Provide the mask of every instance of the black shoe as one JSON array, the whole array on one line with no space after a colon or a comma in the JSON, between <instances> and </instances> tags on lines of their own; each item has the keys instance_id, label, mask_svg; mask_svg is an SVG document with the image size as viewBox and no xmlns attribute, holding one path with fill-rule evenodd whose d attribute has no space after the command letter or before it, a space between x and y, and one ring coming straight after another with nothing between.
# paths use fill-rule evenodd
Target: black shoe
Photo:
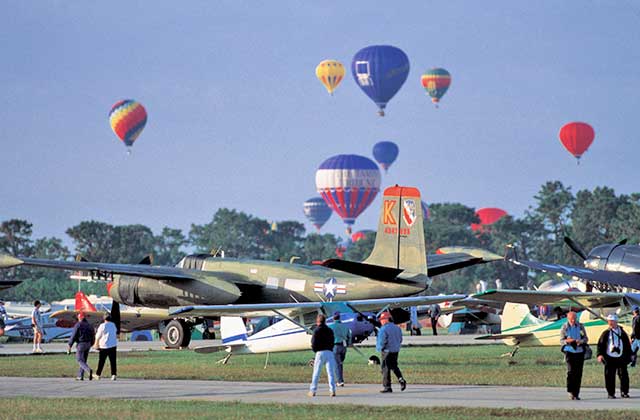
<instances>
[{"instance_id":1,"label":"black shoe","mask_svg":"<svg viewBox=\"0 0 640 420\"><path fill-rule=\"evenodd\" d=\"M406 388L407 384L405 380L403 379L402 379L398 382L400 382L401 391L404 391Z\"/></svg>"},{"instance_id":2,"label":"black shoe","mask_svg":"<svg viewBox=\"0 0 640 420\"><path fill-rule=\"evenodd\" d=\"M625 394L621 394L621 398L630 398L629 394L627 393L623 393Z\"/></svg>"},{"instance_id":3,"label":"black shoe","mask_svg":"<svg viewBox=\"0 0 640 420\"><path fill-rule=\"evenodd\" d=\"M616 399L616 396L614 395L608 395L608 399Z\"/></svg>"},{"instance_id":4,"label":"black shoe","mask_svg":"<svg viewBox=\"0 0 640 420\"><path fill-rule=\"evenodd\" d=\"M393 392L391 388L387 388L389 389L383 389L379 392L382 393L391 393Z\"/></svg>"},{"instance_id":5,"label":"black shoe","mask_svg":"<svg viewBox=\"0 0 640 420\"><path fill-rule=\"evenodd\" d=\"M580 400L582 399L578 396L574 396L573 399L576 400Z\"/></svg>"},{"instance_id":6,"label":"black shoe","mask_svg":"<svg viewBox=\"0 0 640 420\"><path fill-rule=\"evenodd\" d=\"M89 375L89 381L92 381L93 379L93 372L94 371L90 370Z\"/></svg>"}]
</instances>

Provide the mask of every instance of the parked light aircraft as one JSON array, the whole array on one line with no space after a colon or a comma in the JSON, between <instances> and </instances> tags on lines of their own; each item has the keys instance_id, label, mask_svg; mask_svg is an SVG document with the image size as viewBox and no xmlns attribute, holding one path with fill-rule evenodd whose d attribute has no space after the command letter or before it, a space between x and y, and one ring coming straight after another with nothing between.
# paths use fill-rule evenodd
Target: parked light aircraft
<instances>
[{"instance_id":1,"label":"parked light aircraft","mask_svg":"<svg viewBox=\"0 0 640 420\"><path fill-rule=\"evenodd\" d=\"M420 193L416 188L395 186L385 189L375 246L370 256L363 263L335 259L325 260L321 266L307 266L277 262L222 258L199 254L187 256L175 267L154 266L145 264L130 265L79 261L61 261L0 255L0 268L9 268L21 265L89 272L93 278L108 281L108 290L115 303L137 306L165 308L195 305L230 305L287 302L339 301L390 298L414 295L425 291L430 285L431 277L471 265L502 259L497 255L487 253L480 257L462 253L426 256ZM184 347L188 344L190 326L203 321L197 318L179 318L166 323L167 335L176 337L176 345ZM120 308L114 303L114 313Z\"/></svg>"}]
</instances>

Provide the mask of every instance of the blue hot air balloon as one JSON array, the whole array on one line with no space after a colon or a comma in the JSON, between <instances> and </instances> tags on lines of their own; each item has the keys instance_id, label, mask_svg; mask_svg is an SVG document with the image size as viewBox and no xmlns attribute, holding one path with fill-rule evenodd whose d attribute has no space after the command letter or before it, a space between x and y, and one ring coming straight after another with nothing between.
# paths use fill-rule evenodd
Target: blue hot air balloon
<instances>
[{"instance_id":1,"label":"blue hot air balloon","mask_svg":"<svg viewBox=\"0 0 640 420\"><path fill-rule=\"evenodd\" d=\"M384 117L384 110L388 102L399 90L407 79L410 68L409 60L406 54L398 48L386 45L378 45L364 48L357 52L353 58L352 65L352 74L357 84L364 92L368 96L374 101L379 108L379 115Z\"/></svg>"},{"instance_id":2,"label":"blue hot air balloon","mask_svg":"<svg viewBox=\"0 0 640 420\"><path fill-rule=\"evenodd\" d=\"M315 226L319 232L323 225L327 222L330 217L332 213L332 209L327 205L323 198L319 197L314 197L305 201L303 205L303 211L308 220Z\"/></svg>"},{"instance_id":3,"label":"blue hot air balloon","mask_svg":"<svg viewBox=\"0 0 640 420\"><path fill-rule=\"evenodd\" d=\"M346 232L351 234L351 226L355 223L355 219L373 202L380 188L380 182L381 178L379 169L375 162L365 157L357 155L336 155L324 161L316 172L316 184L317 190L329 207L340 216L348 227Z\"/></svg>"},{"instance_id":4,"label":"blue hot air balloon","mask_svg":"<svg viewBox=\"0 0 640 420\"><path fill-rule=\"evenodd\" d=\"M425 201L421 201L421 205L422 209L423 217L424 220L428 220L430 216L430 212L427 204Z\"/></svg>"},{"instance_id":5,"label":"blue hot air balloon","mask_svg":"<svg viewBox=\"0 0 640 420\"><path fill-rule=\"evenodd\" d=\"M395 143L388 141L382 141L375 144L373 150L373 155L375 159L385 171L386 173L391 165L396 159L399 153L399 148Z\"/></svg>"}]
</instances>

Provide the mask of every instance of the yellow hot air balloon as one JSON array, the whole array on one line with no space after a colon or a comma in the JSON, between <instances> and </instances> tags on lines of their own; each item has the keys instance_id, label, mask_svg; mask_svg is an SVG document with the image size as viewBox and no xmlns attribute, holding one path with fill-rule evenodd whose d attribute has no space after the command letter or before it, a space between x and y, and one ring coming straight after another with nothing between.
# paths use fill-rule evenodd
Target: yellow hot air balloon
<instances>
[{"instance_id":1,"label":"yellow hot air balloon","mask_svg":"<svg viewBox=\"0 0 640 420\"><path fill-rule=\"evenodd\" d=\"M333 92L343 79L345 74L345 70L343 64L336 60L325 60L320 62L316 68L316 75L317 77L325 87L332 96Z\"/></svg>"}]
</instances>

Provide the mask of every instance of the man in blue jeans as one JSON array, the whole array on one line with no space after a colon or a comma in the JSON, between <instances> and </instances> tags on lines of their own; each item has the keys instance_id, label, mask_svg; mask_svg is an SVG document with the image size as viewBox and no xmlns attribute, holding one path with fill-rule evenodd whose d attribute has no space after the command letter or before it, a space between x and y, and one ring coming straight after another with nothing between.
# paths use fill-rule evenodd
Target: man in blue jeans
<instances>
[{"instance_id":1,"label":"man in blue jeans","mask_svg":"<svg viewBox=\"0 0 640 420\"><path fill-rule=\"evenodd\" d=\"M334 344L333 351L335 358L336 364L337 386L342 387L344 386L343 366L347 351L347 347L351 344L352 338L352 333L350 328L341 322L340 317L340 312L335 312L333 318L333 323L329 326L334 334Z\"/></svg>"},{"instance_id":2,"label":"man in blue jeans","mask_svg":"<svg viewBox=\"0 0 640 420\"><path fill-rule=\"evenodd\" d=\"M326 319L324 315L319 314L316 319L316 328L312 336L311 343L312 349L315 353L314 367L312 379L308 396L313 398L316 394L320 372L323 365L326 367L331 397L335 397L336 393L335 370L335 359L333 351L334 343L334 336L333 332L326 324Z\"/></svg>"},{"instance_id":3,"label":"man in blue jeans","mask_svg":"<svg viewBox=\"0 0 640 420\"><path fill-rule=\"evenodd\" d=\"M406 382L398 366L398 357L402 341L402 330L395 324L389 312L383 312L380 317L380 321L382 325L378 332L376 348L381 354L382 381L383 389L379 392L384 393L392 393L391 380L391 371L393 371L399 382L401 387L401 391L406 390Z\"/></svg>"},{"instance_id":4,"label":"man in blue jeans","mask_svg":"<svg viewBox=\"0 0 640 420\"><path fill-rule=\"evenodd\" d=\"M93 380L93 372L88 365L87 362L89 352L94 342L95 336L94 328L86 321L84 313L80 312L78 315L78 321L75 325L68 343L68 348L67 353L70 354L73 344L77 342L76 351L76 359L79 365L78 375L75 380L84 380L84 373L88 373L89 380Z\"/></svg>"}]
</instances>

